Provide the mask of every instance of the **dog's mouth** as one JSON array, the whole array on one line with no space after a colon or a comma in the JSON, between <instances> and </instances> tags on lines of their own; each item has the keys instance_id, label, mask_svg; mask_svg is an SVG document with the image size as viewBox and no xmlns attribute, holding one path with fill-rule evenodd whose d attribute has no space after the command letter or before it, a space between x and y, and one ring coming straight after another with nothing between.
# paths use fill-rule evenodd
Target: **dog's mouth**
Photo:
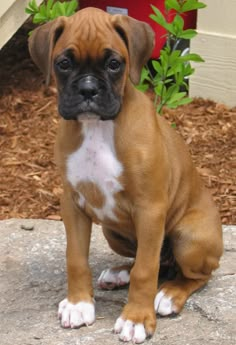
<instances>
[{"instance_id":1,"label":"dog's mouth","mask_svg":"<svg viewBox=\"0 0 236 345\"><path fill-rule=\"evenodd\" d=\"M83 113L79 115L78 115L76 119L78 121L83 123L84 122L90 122L99 121L100 119L101 118L97 115L92 113Z\"/></svg>"},{"instance_id":2,"label":"dog's mouth","mask_svg":"<svg viewBox=\"0 0 236 345\"><path fill-rule=\"evenodd\" d=\"M115 119L118 114L120 110L121 104L120 100L117 99L110 102L105 101L102 97L95 102L94 101L86 102L85 101L79 102L80 100L76 98L69 100L65 97L61 97L63 98L59 98L59 102L58 106L59 114L66 120L78 120L91 119L98 118L103 121Z\"/></svg>"},{"instance_id":3,"label":"dog's mouth","mask_svg":"<svg viewBox=\"0 0 236 345\"><path fill-rule=\"evenodd\" d=\"M112 120L116 118L119 112L119 109L113 113L109 112L110 113L106 113L105 111L94 112L96 111L91 111L90 108L88 110L78 111L70 111L70 109L69 109L66 111L63 110L65 109L60 109L60 105L59 107L59 114L66 120L80 120L78 121L88 120L99 119L103 121L110 120Z\"/></svg>"},{"instance_id":4,"label":"dog's mouth","mask_svg":"<svg viewBox=\"0 0 236 345\"><path fill-rule=\"evenodd\" d=\"M112 86L103 79L99 79L91 75L86 75L75 79L72 83L68 83L64 88L59 91L59 99L58 106L60 115L67 120L76 120L80 118L96 117L104 121L114 119L119 113L121 106L121 99L120 95L117 95Z\"/></svg>"},{"instance_id":5,"label":"dog's mouth","mask_svg":"<svg viewBox=\"0 0 236 345\"><path fill-rule=\"evenodd\" d=\"M87 112L89 113L83 113L77 116L77 120L81 121L86 120L96 120L98 119L98 115L94 114L95 113L91 113Z\"/></svg>"}]
</instances>

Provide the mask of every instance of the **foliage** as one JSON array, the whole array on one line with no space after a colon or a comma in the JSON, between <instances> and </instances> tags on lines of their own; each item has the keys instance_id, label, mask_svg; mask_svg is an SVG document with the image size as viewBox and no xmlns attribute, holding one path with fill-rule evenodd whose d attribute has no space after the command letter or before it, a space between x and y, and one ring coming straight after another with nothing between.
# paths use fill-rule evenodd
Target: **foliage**
<instances>
[{"instance_id":1,"label":"foliage","mask_svg":"<svg viewBox=\"0 0 236 345\"><path fill-rule=\"evenodd\" d=\"M36 0L31 0L28 5L28 7L24 10L28 14L33 15L33 23L38 24L45 23L50 21L60 16L70 16L75 13L77 8L78 8L78 0L73 0L65 2L56 1L52 0L48 0L47 3L43 2L40 6L37 5Z\"/></svg>"},{"instance_id":2,"label":"foliage","mask_svg":"<svg viewBox=\"0 0 236 345\"><path fill-rule=\"evenodd\" d=\"M190 40L196 36L197 32L192 29L184 29L184 21L182 17L184 13L193 10L197 10L206 7L205 4L196 0L165 0L165 17L156 6L151 5L153 12L149 17L168 31L166 35L167 39L165 47L161 50L159 61L153 60L151 62L155 73L154 77L147 65L142 69L141 80L137 88L142 91L146 91L150 86L154 89L155 95L155 106L160 114L164 105L170 108L175 108L180 105L189 103L193 100L187 96L188 86L186 82L186 78L193 74L194 70L191 66L191 61L197 62L201 62L205 61L197 54L189 53L185 55L181 55L182 51L177 48L182 39ZM172 22L168 22L167 18L168 18L171 10L173 12L174 9L175 13ZM184 88L185 91L180 91Z\"/></svg>"}]
</instances>

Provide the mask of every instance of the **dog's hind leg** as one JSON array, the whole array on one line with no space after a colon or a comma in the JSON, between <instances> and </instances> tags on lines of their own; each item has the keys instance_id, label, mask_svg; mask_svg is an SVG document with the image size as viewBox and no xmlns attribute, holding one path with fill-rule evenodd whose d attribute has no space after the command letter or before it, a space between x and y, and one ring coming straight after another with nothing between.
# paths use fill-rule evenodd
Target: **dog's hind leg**
<instances>
[{"instance_id":1,"label":"dog's hind leg","mask_svg":"<svg viewBox=\"0 0 236 345\"><path fill-rule=\"evenodd\" d=\"M155 309L157 313L163 316L180 312L189 296L194 292L206 284L210 278L213 270L218 269L220 256L222 255L222 231L219 219L215 211L207 215L208 209L204 210L192 210L187 213L178 225L177 229L171 234L172 246L175 259L179 267L180 271L176 278L161 285L155 299Z\"/></svg>"},{"instance_id":2,"label":"dog's hind leg","mask_svg":"<svg viewBox=\"0 0 236 345\"><path fill-rule=\"evenodd\" d=\"M133 262L129 264L120 266L107 269L103 271L98 279L98 285L101 289L112 290L110 289L120 288L125 286L129 284L130 278L130 271L133 266ZM132 258L135 257L136 251L136 245L135 241L131 241L110 229L103 227L103 232L106 239L111 249L121 256L130 257Z\"/></svg>"},{"instance_id":3,"label":"dog's hind leg","mask_svg":"<svg viewBox=\"0 0 236 345\"><path fill-rule=\"evenodd\" d=\"M134 261L126 265L118 266L103 270L98 279L98 285L101 289L110 290L123 287L129 284L130 278L130 272L134 264ZM116 233L112 230L103 227L103 233L109 244L112 249L119 255L132 258L135 257L136 251L136 242L128 239ZM174 263L170 246L168 238L166 239L163 244L161 255L160 265L159 278L163 280L165 278L170 279L170 277L176 275Z\"/></svg>"}]
</instances>

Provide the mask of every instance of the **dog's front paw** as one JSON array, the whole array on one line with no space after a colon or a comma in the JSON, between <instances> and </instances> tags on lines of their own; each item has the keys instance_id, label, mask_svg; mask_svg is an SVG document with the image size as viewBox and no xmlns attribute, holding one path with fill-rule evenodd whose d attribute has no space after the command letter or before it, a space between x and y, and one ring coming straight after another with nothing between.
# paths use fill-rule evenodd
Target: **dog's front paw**
<instances>
[{"instance_id":1,"label":"dog's front paw","mask_svg":"<svg viewBox=\"0 0 236 345\"><path fill-rule=\"evenodd\" d=\"M144 342L144 341L147 337L145 329L143 324L139 323L136 324L129 320L125 320L121 317L119 317L116 322L114 328L114 333L120 334L119 335L119 339L125 342L131 341L131 339L134 344L136 343L138 344Z\"/></svg>"},{"instance_id":2,"label":"dog's front paw","mask_svg":"<svg viewBox=\"0 0 236 345\"><path fill-rule=\"evenodd\" d=\"M83 325L87 326L93 324L95 320L95 307L93 303L85 302L80 302L76 304L73 304L68 301L68 299L65 299L59 303L58 314L58 316L61 321L61 323L62 327L67 328L77 328Z\"/></svg>"},{"instance_id":3,"label":"dog's front paw","mask_svg":"<svg viewBox=\"0 0 236 345\"><path fill-rule=\"evenodd\" d=\"M156 324L156 319L155 315L154 310L150 310L139 306L135 307L131 307L130 305L126 305L122 314L116 321L114 328L114 333L119 334L119 339L125 342L132 341L135 345L144 342L148 338L152 336L155 330Z\"/></svg>"}]
</instances>

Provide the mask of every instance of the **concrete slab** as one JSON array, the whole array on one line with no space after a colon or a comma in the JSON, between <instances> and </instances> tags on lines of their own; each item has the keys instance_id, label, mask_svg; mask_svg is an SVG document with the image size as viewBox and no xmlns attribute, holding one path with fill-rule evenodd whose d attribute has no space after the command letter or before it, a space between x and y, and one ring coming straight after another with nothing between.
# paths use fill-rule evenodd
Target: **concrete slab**
<instances>
[{"instance_id":1,"label":"concrete slab","mask_svg":"<svg viewBox=\"0 0 236 345\"><path fill-rule=\"evenodd\" d=\"M87 344L106 345L121 344L116 335L112 334L113 325L127 299L127 289L114 291L102 291L95 288L97 321L92 327L70 330L61 329L57 319L57 304L66 296L65 247L65 236L62 222L42 220L11 220L0 221L0 345L78 345ZM213 278L205 288L191 297L180 315L174 318L159 318L157 331L148 344L175 345L220 345L236 345L236 286L236 226L224 227L225 252L221 262L221 267L215 273ZM125 262L125 260L111 252L104 239L100 228L95 226L93 230L90 261L93 269L94 285L102 270L116 264Z\"/></svg>"}]
</instances>

